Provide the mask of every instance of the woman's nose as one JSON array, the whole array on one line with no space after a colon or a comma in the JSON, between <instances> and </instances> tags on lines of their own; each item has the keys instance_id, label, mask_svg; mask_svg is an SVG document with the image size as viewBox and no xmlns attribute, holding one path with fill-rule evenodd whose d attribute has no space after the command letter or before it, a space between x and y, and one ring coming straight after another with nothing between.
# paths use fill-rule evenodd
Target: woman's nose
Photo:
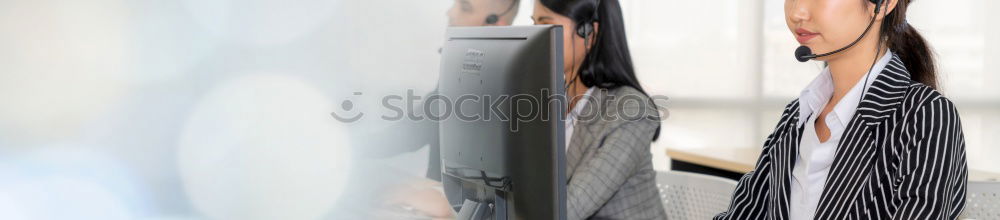
<instances>
[{"instance_id":1,"label":"woman's nose","mask_svg":"<svg viewBox=\"0 0 1000 220\"><path fill-rule=\"evenodd\" d=\"M808 9L809 4L809 0L789 0L792 1L789 9L788 14L791 21L796 22L800 22L808 20L810 15Z\"/></svg>"}]
</instances>

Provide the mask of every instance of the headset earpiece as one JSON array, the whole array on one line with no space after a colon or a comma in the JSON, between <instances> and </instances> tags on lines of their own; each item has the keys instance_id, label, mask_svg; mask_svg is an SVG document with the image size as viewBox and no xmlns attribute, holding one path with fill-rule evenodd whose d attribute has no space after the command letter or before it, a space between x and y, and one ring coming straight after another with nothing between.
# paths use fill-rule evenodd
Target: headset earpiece
<instances>
[{"instance_id":1,"label":"headset earpiece","mask_svg":"<svg viewBox=\"0 0 1000 220\"><path fill-rule=\"evenodd\" d=\"M591 41L590 36L595 33L594 23L599 21L599 11L601 3L601 0L597 0L594 7L594 11L591 17L578 22L576 29L576 33L579 37L583 38L585 42L589 44ZM587 48L585 60L589 60L588 66L581 66L578 71L574 70L575 72L572 78L568 79L567 82L566 89L569 90L570 86L574 86L577 80L582 78L582 79L586 85L588 79L593 77L594 68L593 58L596 55L590 51L594 48ZM574 57L574 67L576 64L575 55ZM575 51L575 43L574 46Z\"/></svg>"},{"instance_id":2,"label":"headset earpiece","mask_svg":"<svg viewBox=\"0 0 1000 220\"><path fill-rule=\"evenodd\" d=\"M592 32L593 34L593 24L590 22L584 22L577 27L577 33L580 37L584 38L588 37Z\"/></svg>"},{"instance_id":3,"label":"headset earpiece","mask_svg":"<svg viewBox=\"0 0 1000 220\"><path fill-rule=\"evenodd\" d=\"M875 4L876 6L875 11L876 17L878 13L879 13L882 6L882 4L884 0L868 0L871 2Z\"/></svg>"},{"instance_id":4,"label":"headset earpiece","mask_svg":"<svg viewBox=\"0 0 1000 220\"><path fill-rule=\"evenodd\" d=\"M590 34L594 33L594 22L599 21L599 11L601 3L601 0L597 0L595 5L593 14L592 14L591 18L582 21L578 23L576 30L578 36L585 38L589 36Z\"/></svg>"},{"instance_id":5,"label":"headset earpiece","mask_svg":"<svg viewBox=\"0 0 1000 220\"><path fill-rule=\"evenodd\" d=\"M595 29L594 23L600 21L599 13L601 6L601 0L597 0L593 10L593 13L590 18L578 23L577 30L577 34L585 40L585 43L589 45L591 42L590 36L595 34L596 30ZM581 77L585 84L594 77L595 65L598 65L593 60L596 55L593 50L592 44L586 51L586 57L585 62L589 65L581 66L581 70L577 74L573 81ZM598 36L592 36L596 38Z\"/></svg>"}]
</instances>

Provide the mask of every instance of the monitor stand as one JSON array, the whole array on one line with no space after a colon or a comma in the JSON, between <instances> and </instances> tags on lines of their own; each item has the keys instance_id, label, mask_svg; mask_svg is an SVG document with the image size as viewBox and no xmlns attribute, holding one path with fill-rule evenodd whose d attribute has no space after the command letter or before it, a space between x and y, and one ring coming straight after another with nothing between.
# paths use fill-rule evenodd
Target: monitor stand
<instances>
[{"instance_id":1,"label":"monitor stand","mask_svg":"<svg viewBox=\"0 0 1000 220\"><path fill-rule=\"evenodd\" d=\"M483 220L488 218L486 217L490 217L488 213L491 212L489 205L482 203L473 201L466 199L463 204L458 214L455 219L462 220Z\"/></svg>"},{"instance_id":2,"label":"monitor stand","mask_svg":"<svg viewBox=\"0 0 1000 220\"><path fill-rule=\"evenodd\" d=\"M465 199L455 219L462 220L507 220L507 211L505 194L497 190L493 202L478 202L467 199Z\"/></svg>"}]
</instances>

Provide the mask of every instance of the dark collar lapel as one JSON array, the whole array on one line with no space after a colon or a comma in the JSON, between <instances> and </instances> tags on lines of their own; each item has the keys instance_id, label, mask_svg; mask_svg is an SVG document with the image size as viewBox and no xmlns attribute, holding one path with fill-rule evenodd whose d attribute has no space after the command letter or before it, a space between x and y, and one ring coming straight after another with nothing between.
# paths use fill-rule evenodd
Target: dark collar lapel
<instances>
[{"instance_id":1,"label":"dark collar lapel","mask_svg":"<svg viewBox=\"0 0 1000 220\"><path fill-rule=\"evenodd\" d=\"M878 125L891 116L900 104L904 97L907 89L913 82L909 73L898 56L894 54L892 59L881 73L875 80L865 94L856 115L861 117L865 123L874 126Z\"/></svg>"},{"instance_id":2,"label":"dark collar lapel","mask_svg":"<svg viewBox=\"0 0 1000 220\"><path fill-rule=\"evenodd\" d=\"M850 213L845 213L846 209L854 202L863 185L869 178L875 156L880 152L876 132L882 123L894 114L904 97L907 89L913 82L898 56L894 55L892 59L866 92L859 106L858 110L845 131L836 151L833 164L829 172L816 214L816 219L837 219Z\"/></svg>"},{"instance_id":3,"label":"dark collar lapel","mask_svg":"<svg viewBox=\"0 0 1000 220\"><path fill-rule=\"evenodd\" d=\"M799 113L800 103L796 100L786 109L787 115L781 116L789 120L780 122L777 127L781 129L775 132L775 134L767 145L772 147L768 152L770 172L768 178L770 190L768 204L770 208L767 213L768 219L788 219L788 212L790 193L790 181L792 177L792 171L797 153L799 143L804 126L797 126L799 119L804 120L799 117Z\"/></svg>"}]
</instances>

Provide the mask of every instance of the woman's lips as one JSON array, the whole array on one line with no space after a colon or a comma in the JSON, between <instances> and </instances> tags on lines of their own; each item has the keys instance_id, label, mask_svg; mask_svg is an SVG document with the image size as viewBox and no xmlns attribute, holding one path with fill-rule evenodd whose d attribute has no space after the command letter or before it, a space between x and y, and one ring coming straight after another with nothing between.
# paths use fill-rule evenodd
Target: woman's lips
<instances>
[{"instance_id":1,"label":"woman's lips","mask_svg":"<svg viewBox=\"0 0 1000 220\"><path fill-rule=\"evenodd\" d=\"M797 41L801 44L805 44L810 40L820 35L817 33L812 32L802 28L800 28L796 30L796 37Z\"/></svg>"}]
</instances>

